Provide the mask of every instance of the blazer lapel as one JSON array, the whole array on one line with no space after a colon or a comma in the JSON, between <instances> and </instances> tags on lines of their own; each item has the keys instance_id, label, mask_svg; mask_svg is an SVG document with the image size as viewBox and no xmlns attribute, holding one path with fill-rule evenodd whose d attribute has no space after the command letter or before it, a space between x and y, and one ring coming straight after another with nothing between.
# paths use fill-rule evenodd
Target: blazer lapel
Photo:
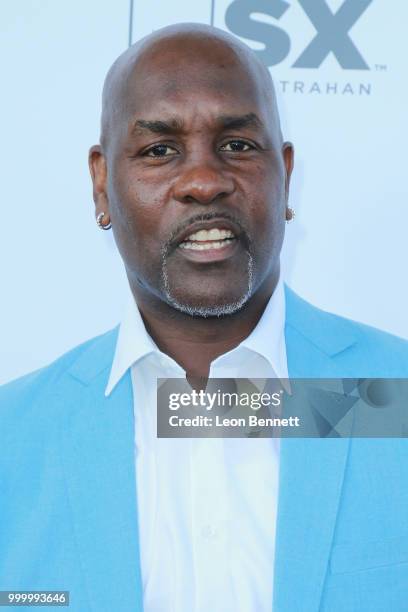
<instances>
[{"instance_id":1,"label":"blazer lapel","mask_svg":"<svg viewBox=\"0 0 408 612\"><path fill-rule=\"evenodd\" d=\"M142 611L142 588L140 571L134 457L134 431L133 400L130 373L126 374L108 398L104 396L116 335L111 333L82 356L66 377L61 393L61 401L66 413L62 428L62 457L73 519L74 532L79 553L79 562L84 573L90 607L93 612L111 612L115 610L125 610Z\"/></svg>"},{"instance_id":2,"label":"blazer lapel","mask_svg":"<svg viewBox=\"0 0 408 612\"><path fill-rule=\"evenodd\" d=\"M349 443L349 439L284 439L281 446L281 461L276 542L273 612L297 612L302 609L311 612L318 612L330 554Z\"/></svg>"},{"instance_id":3,"label":"blazer lapel","mask_svg":"<svg viewBox=\"0 0 408 612\"><path fill-rule=\"evenodd\" d=\"M318 612L328 564L341 492L350 439L306 439L281 439L279 494L276 539L273 612L296 612L303 610ZM332 342L319 323L319 317L315 320L314 311L302 307L302 301L291 292L287 292L287 320L286 337L289 378L341 378L342 374L335 363L333 356L356 340L346 333L334 338Z\"/></svg>"}]
</instances>

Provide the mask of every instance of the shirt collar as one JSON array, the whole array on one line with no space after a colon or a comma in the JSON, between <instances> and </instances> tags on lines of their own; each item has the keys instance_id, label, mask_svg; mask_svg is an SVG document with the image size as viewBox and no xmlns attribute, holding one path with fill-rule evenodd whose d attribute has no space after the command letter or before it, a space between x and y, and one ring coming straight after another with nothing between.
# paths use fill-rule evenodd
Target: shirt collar
<instances>
[{"instance_id":1,"label":"shirt collar","mask_svg":"<svg viewBox=\"0 0 408 612\"><path fill-rule=\"evenodd\" d=\"M288 374L286 348L284 332L285 320L285 296L282 278L280 278L270 299L257 325L248 337L237 347L228 353L222 355L213 362L226 358L239 348L243 347L258 353L268 361L279 379L288 379ZM104 396L108 396L129 368L146 356L153 353L160 353L159 349L147 331L132 294L130 293L128 301L120 327L113 362Z\"/></svg>"},{"instance_id":2,"label":"shirt collar","mask_svg":"<svg viewBox=\"0 0 408 612\"><path fill-rule=\"evenodd\" d=\"M116 385L131 366L149 354L159 352L158 348L151 337L147 332L142 318L133 296L129 290L129 296L123 317L120 326L111 370L107 386L105 392L105 396L108 396Z\"/></svg>"},{"instance_id":3,"label":"shirt collar","mask_svg":"<svg viewBox=\"0 0 408 612\"><path fill-rule=\"evenodd\" d=\"M241 344L263 355L269 361L279 379L288 379L288 372L286 348L285 335L285 325L286 313L284 284L281 276L269 301L261 318L251 334Z\"/></svg>"},{"instance_id":4,"label":"shirt collar","mask_svg":"<svg viewBox=\"0 0 408 612\"><path fill-rule=\"evenodd\" d=\"M231 351L217 358L213 363L214 364L234 358L234 355L237 350L244 348L260 355L266 360L278 379L283 380L288 378L288 373L287 358L285 336L285 326L286 310L284 284L281 276L273 293L260 319L250 335Z\"/></svg>"}]
</instances>

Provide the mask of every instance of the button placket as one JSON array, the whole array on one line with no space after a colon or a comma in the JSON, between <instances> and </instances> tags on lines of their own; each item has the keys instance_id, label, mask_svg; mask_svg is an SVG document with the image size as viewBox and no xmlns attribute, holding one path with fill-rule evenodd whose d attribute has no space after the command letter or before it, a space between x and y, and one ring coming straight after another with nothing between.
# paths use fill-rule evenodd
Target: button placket
<instances>
[{"instance_id":1,"label":"button placket","mask_svg":"<svg viewBox=\"0 0 408 612\"><path fill-rule=\"evenodd\" d=\"M216 609L213 604L218 600L223 600L221 596L225 587L225 577L227 570L227 556L225 530L228 500L227 495L223 440L218 438L194 439L191 470L193 555L195 572L196 598L197 606L195 612L206 612L210 609Z\"/></svg>"}]
</instances>

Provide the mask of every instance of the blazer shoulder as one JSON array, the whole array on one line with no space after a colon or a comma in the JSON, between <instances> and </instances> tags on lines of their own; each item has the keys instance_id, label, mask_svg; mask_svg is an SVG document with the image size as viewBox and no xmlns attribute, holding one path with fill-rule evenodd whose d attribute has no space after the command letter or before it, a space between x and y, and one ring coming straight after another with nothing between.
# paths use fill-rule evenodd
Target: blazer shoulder
<instances>
[{"instance_id":1,"label":"blazer shoulder","mask_svg":"<svg viewBox=\"0 0 408 612\"><path fill-rule=\"evenodd\" d=\"M371 326L324 310L313 305L302 298L286 286L287 310L287 324L308 337L328 354L337 355L339 359L348 359L369 362L372 366L373 371L387 372L387 376L400 377L408 377L408 340L402 338Z\"/></svg>"},{"instance_id":2,"label":"blazer shoulder","mask_svg":"<svg viewBox=\"0 0 408 612\"><path fill-rule=\"evenodd\" d=\"M107 340L112 340L117 328L114 329L92 338L78 345L62 355L51 363L41 368L0 386L0 415L4 410L16 408L19 406L36 403L38 399L54 389L60 380L69 370L73 369L78 362L90 359L98 351L98 347L103 347Z\"/></svg>"},{"instance_id":3,"label":"blazer shoulder","mask_svg":"<svg viewBox=\"0 0 408 612\"><path fill-rule=\"evenodd\" d=\"M354 321L331 313L327 313L332 319L334 326L338 320L342 326L347 326L356 338L356 343L354 346L354 350L366 355L373 364L380 359L381 363L388 362L388 368L395 371L395 377L408 376L408 340L390 333L363 323Z\"/></svg>"}]
</instances>

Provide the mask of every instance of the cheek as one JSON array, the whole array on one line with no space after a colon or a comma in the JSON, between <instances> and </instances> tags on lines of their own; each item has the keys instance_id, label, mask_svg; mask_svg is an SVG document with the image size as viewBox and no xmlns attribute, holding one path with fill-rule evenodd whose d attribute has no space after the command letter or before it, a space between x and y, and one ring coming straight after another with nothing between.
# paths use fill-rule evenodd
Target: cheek
<instances>
[{"instance_id":1,"label":"cheek","mask_svg":"<svg viewBox=\"0 0 408 612\"><path fill-rule=\"evenodd\" d=\"M133 242L137 239L137 245L143 249L150 243L160 241L161 227L165 219L163 202L165 201L165 191L162 186L156 186L133 176L128 172L121 171L116 174L116 180L111 181L108 194L113 225L122 236Z\"/></svg>"},{"instance_id":2,"label":"cheek","mask_svg":"<svg viewBox=\"0 0 408 612\"><path fill-rule=\"evenodd\" d=\"M285 187L284 178L276 169L272 168L269 169L261 168L255 181L253 175L246 191L249 216L252 220L252 226L255 230L256 234L266 235L279 233L284 226L285 204Z\"/></svg>"},{"instance_id":3,"label":"cheek","mask_svg":"<svg viewBox=\"0 0 408 612\"><path fill-rule=\"evenodd\" d=\"M248 183L249 196L247 200L248 204L248 221L251 229L252 247L256 266L261 277L268 272L278 259L282 246L285 227L285 184L284 177L278 168L274 167L264 168L259 169L256 182L253 175Z\"/></svg>"}]
</instances>

